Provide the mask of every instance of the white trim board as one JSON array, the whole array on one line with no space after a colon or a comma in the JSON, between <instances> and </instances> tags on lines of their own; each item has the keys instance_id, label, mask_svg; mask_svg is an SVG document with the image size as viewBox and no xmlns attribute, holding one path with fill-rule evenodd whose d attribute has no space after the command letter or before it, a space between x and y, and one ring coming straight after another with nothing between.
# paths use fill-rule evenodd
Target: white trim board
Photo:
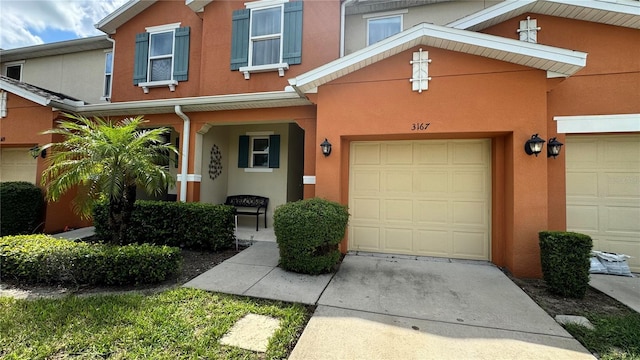
<instances>
[{"instance_id":1,"label":"white trim board","mask_svg":"<svg viewBox=\"0 0 640 360\"><path fill-rule=\"evenodd\" d=\"M555 116L553 120L557 122L557 129L558 133L594 133L617 132L640 132L640 114L612 114L608 115L590 115L568 116Z\"/></svg>"}]
</instances>

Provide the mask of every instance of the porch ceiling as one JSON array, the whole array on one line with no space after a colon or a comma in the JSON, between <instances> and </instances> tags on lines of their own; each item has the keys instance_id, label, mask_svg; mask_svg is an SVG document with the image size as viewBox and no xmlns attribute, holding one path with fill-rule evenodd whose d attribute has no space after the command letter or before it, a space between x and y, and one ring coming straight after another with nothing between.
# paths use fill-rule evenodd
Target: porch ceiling
<instances>
[{"instance_id":1,"label":"porch ceiling","mask_svg":"<svg viewBox=\"0 0 640 360\"><path fill-rule=\"evenodd\" d=\"M586 65L586 53L538 44L534 44L487 34L423 23L377 43L289 80L289 83L302 93L313 92L319 86L348 74L412 48L421 45L486 57L539 69L562 76L571 76Z\"/></svg>"},{"instance_id":2,"label":"porch ceiling","mask_svg":"<svg viewBox=\"0 0 640 360\"><path fill-rule=\"evenodd\" d=\"M610 25L640 29L640 2L636 0L508 0L446 25L453 28L479 31L525 13L533 13L601 23Z\"/></svg>"}]
</instances>

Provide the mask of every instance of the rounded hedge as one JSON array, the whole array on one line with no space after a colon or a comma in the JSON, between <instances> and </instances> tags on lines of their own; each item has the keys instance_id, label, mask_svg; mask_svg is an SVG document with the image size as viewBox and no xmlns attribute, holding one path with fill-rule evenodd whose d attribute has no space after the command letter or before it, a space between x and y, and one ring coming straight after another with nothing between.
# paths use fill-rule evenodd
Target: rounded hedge
<instances>
[{"instance_id":1,"label":"rounded hedge","mask_svg":"<svg viewBox=\"0 0 640 360\"><path fill-rule=\"evenodd\" d=\"M17 182L4 182L0 183L0 236L24 234L30 234L36 231L43 220L44 198L42 190L32 183L19 181Z\"/></svg>"},{"instance_id":2,"label":"rounded hedge","mask_svg":"<svg viewBox=\"0 0 640 360\"><path fill-rule=\"evenodd\" d=\"M319 274L332 271L337 264L341 256L338 245L344 237L349 215L345 205L318 198L314 198L283 204L274 211L274 229L280 253L280 266L286 270L308 274Z\"/></svg>"},{"instance_id":3,"label":"rounded hedge","mask_svg":"<svg viewBox=\"0 0 640 360\"><path fill-rule=\"evenodd\" d=\"M125 285L157 283L168 279L179 272L183 260L179 248L164 246L154 246L150 244L117 246L94 244L54 238L47 235L20 235L0 237L0 273L4 279L11 279L30 284L71 284L94 285Z\"/></svg>"}]
</instances>

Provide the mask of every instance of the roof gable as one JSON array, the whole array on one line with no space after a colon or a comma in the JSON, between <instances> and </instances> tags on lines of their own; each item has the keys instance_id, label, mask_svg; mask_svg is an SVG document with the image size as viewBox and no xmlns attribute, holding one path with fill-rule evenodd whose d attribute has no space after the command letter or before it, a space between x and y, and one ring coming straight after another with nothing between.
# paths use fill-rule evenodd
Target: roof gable
<instances>
[{"instance_id":1,"label":"roof gable","mask_svg":"<svg viewBox=\"0 0 640 360\"><path fill-rule=\"evenodd\" d=\"M478 31L526 13L535 13L612 25L640 29L640 2L632 0L507 0L448 24L449 27L474 31Z\"/></svg>"},{"instance_id":2,"label":"roof gable","mask_svg":"<svg viewBox=\"0 0 640 360\"><path fill-rule=\"evenodd\" d=\"M550 77L572 75L586 65L586 53L538 44L529 43L497 36L429 24L420 24L368 47L336 60L289 80L289 83L302 93L312 92L319 86L379 61L395 55L408 49L421 45L486 57L547 71Z\"/></svg>"}]
</instances>

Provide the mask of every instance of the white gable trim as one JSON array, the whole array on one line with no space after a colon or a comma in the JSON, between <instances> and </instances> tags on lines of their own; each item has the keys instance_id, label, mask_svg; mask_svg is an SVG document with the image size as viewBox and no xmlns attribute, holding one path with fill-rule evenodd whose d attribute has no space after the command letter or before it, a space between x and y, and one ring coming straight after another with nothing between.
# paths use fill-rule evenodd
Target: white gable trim
<instances>
[{"instance_id":1,"label":"white gable trim","mask_svg":"<svg viewBox=\"0 0 640 360\"><path fill-rule=\"evenodd\" d=\"M298 91L304 93L311 92L319 86L340 77L419 45L445 49L499 60L548 71L549 74L569 76L586 66L586 53L543 45L523 42L513 39L509 39L497 36L423 23L363 49L319 67L288 81Z\"/></svg>"},{"instance_id":2,"label":"white gable trim","mask_svg":"<svg viewBox=\"0 0 640 360\"><path fill-rule=\"evenodd\" d=\"M107 34L114 34L117 28L130 20L137 15L145 10L156 2L158 0L130 0L100 21L94 26Z\"/></svg>"},{"instance_id":3,"label":"white gable trim","mask_svg":"<svg viewBox=\"0 0 640 360\"><path fill-rule=\"evenodd\" d=\"M43 96L34 93L27 90L4 81L0 81L0 87L1 89L18 96L43 106L48 106L51 100Z\"/></svg>"},{"instance_id":4,"label":"white gable trim","mask_svg":"<svg viewBox=\"0 0 640 360\"><path fill-rule=\"evenodd\" d=\"M613 114L609 115L591 115L569 116L557 116L553 118L557 123L557 129L558 133L594 133L617 132L640 132L640 114Z\"/></svg>"},{"instance_id":5,"label":"white gable trim","mask_svg":"<svg viewBox=\"0 0 640 360\"><path fill-rule=\"evenodd\" d=\"M618 26L640 29L640 2L631 0L506 0L500 3L450 23L446 26L457 28L477 31L529 12L595 22Z\"/></svg>"}]
</instances>

